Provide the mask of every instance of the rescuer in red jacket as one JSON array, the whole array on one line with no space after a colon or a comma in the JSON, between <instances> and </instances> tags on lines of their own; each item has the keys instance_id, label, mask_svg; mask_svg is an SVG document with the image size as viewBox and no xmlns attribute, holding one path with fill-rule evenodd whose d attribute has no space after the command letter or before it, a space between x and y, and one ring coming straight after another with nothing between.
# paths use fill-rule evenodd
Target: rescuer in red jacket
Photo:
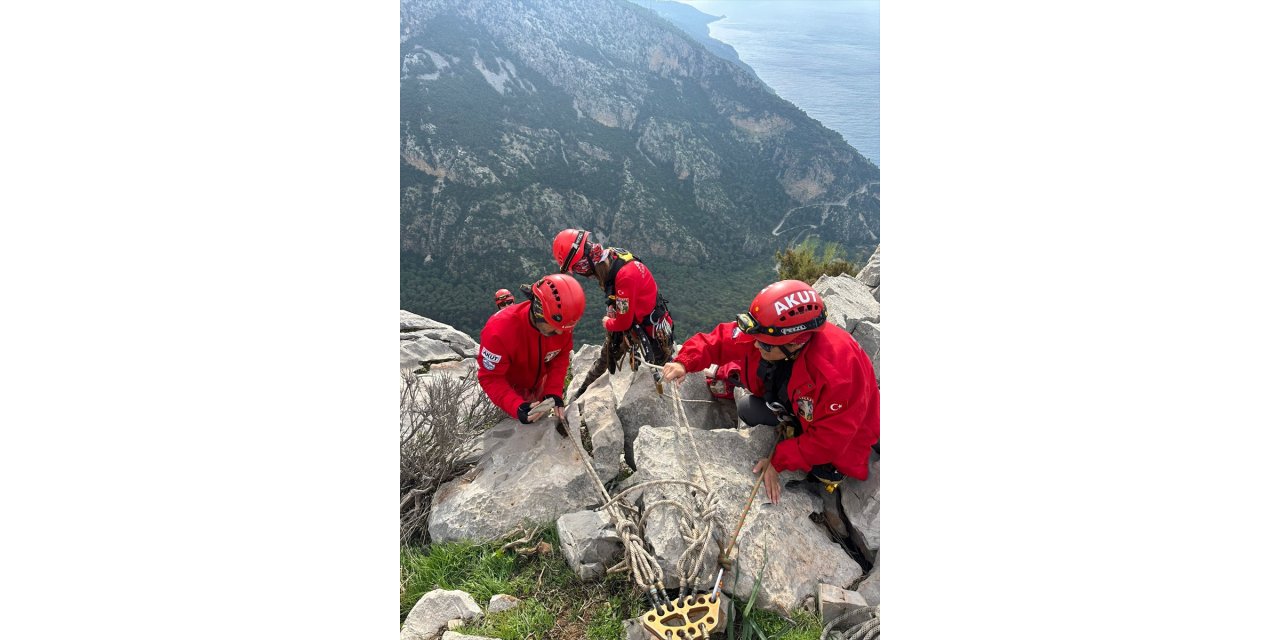
<instances>
[{"instance_id":1,"label":"rescuer in red jacket","mask_svg":"<svg viewBox=\"0 0 1280 640\"><path fill-rule=\"evenodd\" d=\"M586 230L566 229L558 234L553 242L552 253L560 272L596 279L607 296L607 313L602 319L602 326L608 335L600 359L585 378L584 386L599 377L607 366L610 373L615 370L617 361L628 351L621 346L625 335L643 343L642 357L651 364L662 365L670 359L674 327L672 318L650 270L629 252L618 247L606 248L590 241L590 234ZM632 332L633 328L642 330L643 336Z\"/></svg>"},{"instance_id":2,"label":"rescuer in red jacket","mask_svg":"<svg viewBox=\"0 0 1280 640\"><path fill-rule=\"evenodd\" d=\"M721 323L712 332L696 334L686 341L674 360L663 367L664 378L680 380L689 371L703 370L714 363L722 367L738 365L743 385L751 394L738 403L739 417L749 425L780 425L782 438L770 459L761 459L752 472L764 472L764 482L769 499L776 504L780 496L778 470L806 471L834 496L840 481L847 475L865 481L872 447L879 442L879 393L871 361L848 332L826 322L825 305L818 293L802 281L786 280L769 285L754 298L747 313L739 315L736 323Z\"/></svg>"},{"instance_id":3,"label":"rescuer in red jacket","mask_svg":"<svg viewBox=\"0 0 1280 640\"><path fill-rule=\"evenodd\" d=\"M572 330L585 309L585 296L581 287L570 275L553 274L539 280L524 292L530 300L505 307L492 315L482 330L477 360L480 385L494 404L526 425L545 416L546 411L536 411L530 416L533 404L552 398L557 416L564 418L563 387L573 345Z\"/></svg>"}]
</instances>

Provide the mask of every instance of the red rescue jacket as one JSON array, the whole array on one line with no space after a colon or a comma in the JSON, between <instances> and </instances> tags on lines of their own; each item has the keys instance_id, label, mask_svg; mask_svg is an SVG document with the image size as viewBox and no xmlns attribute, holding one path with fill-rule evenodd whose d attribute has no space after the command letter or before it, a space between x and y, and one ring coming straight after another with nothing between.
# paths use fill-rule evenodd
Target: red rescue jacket
<instances>
[{"instance_id":1,"label":"red rescue jacket","mask_svg":"<svg viewBox=\"0 0 1280 640\"><path fill-rule=\"evenodd\" d=\"M793 365L788 385L788 397L802 428L802 434L778 443L771 461L776 470L810 471L813 466L830 463L843 474L862 480L867 479L869 450L879 439L879 392L871 361L850 334L829 322L821 327L802 350ZM675 359L689 371L699 371L715 363L721 366L736 362L741 368L743 383L752 395L764 396L764 386L757 373L762 358L751 337L742 333L733 322L718 325L711 333L698 333L685 342Z\"/></svg>"},{"instance_id":2,"label":"red rescue jacket","mask_svg":"<svg viewBox=\"0 0 1280 640\"><path fill-rule=\"evenodd\" d=\"M614 280L614 299L613 312L605 323L606 331L619 332L625 331L651 313L655 306L658 293L658 287L649 269L640 261L632 259L619 269ZM646 326L646 332L652 335L652 329ZM614 261L621 259L613 256Z\"/></svg>"},{"instance_id":3,"label":"red rescue jacket","mask_svg":"<svg viewBox=\"0 0 1280 640\"><path fill-rule=\"evenodd\" d=\"M543 336L529 321L530 301L525 301L504 308L493 314L482 329L479 350L477 354L478 378L481 386L494 404L515 418L521 403L528 401L537 401L547 394L563 397L563 387L573 345L572 330L559 335Z\"/></svg>"}]
</instances>

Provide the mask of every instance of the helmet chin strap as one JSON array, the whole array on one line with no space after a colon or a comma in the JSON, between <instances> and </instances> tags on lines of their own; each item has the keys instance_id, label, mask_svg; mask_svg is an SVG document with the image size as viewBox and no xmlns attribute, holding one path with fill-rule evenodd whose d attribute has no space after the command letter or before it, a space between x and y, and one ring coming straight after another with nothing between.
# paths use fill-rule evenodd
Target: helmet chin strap
<instances>
[{"instance_id":1,"label":"helmet chin strap","mask_svg":"<svg viewBox=\"0 0 1280 640\"><path fill-rule=\"evenodd\" d=\"M785 345L777 345L777 347L784 355L786 360L794 360L795 358L807 343L807 342L797 347L794 351L788 350Z\"/></svg>"}]
</instances>

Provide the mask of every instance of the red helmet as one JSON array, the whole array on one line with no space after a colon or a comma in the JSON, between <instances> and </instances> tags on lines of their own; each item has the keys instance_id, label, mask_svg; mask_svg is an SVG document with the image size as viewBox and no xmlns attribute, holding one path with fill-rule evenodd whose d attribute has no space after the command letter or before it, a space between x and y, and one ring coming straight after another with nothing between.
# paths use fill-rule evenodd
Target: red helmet
<instances>
[{"instance_id":1,"label":"red helmet","mask_svg":"<svg viewBox=\"0 0 1280 640\"><path fill-rule=\"evenodd\" d=\"M559 273L567 273L572 265L587 255L589 234L586 230L566 229L558 233L553 243L553 258L559 266Z\"/></svg>"},{"instance_id":2,"label":"red helmet","mask_svg":"<svg viewBox=\"0 0 1280 640\"><path fill-rule=\"evenodd\" d=\"M554 274L543 277L532 286L533 306L535 317L560 330L571 330L581 317L585 308L585 295L582 288L572 276L563 274Z\"/></svg>"},{"instance_id":3,"label":"red helmet","mask_svg":"<svg viewBox=\"0 0 1280 640\"><path fill-rule=\"evenodd\" d=\"M805 341L810 333L822 326L826 321L825 305L818 293L809 284L796 280L785 280L772 284L761 290L753 300L748 313L739 315L737 320L739 328L759 341L768 344L776 345Z\"/></svg>"},{"instance_id":4,"label":"red helmet","mask_svg":"<svg viewBox=\"0 0 1280 640\"><path fill-rule=\"evenodd\" d=\"M514 302L514 298L512 294L509 290L502 288L495 292L495 303L500 309Z\"/></svg>"}]
</instances>

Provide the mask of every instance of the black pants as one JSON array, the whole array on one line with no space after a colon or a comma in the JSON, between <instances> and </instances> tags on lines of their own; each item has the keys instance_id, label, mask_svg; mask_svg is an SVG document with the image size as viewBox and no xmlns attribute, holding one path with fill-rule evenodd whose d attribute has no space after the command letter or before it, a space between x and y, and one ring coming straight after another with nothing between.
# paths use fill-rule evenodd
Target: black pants
<instances>
[{"instance_id":1,"label":"black pants","mask_svg":"<svg viewBox=\"0 0 1280 640\"><path fill-rule=\"evenodd\" d=\"M779 426L778 416L766 405L764 400L759 396L748 394L737 401L737 410L740 419L750 427L763 426ZM837 483L847 477L829 463L813 466L810 473L815 479L827 482ZM797 420L796 426L797 432L800 428Z\"/></svg>"}]
</instances>

